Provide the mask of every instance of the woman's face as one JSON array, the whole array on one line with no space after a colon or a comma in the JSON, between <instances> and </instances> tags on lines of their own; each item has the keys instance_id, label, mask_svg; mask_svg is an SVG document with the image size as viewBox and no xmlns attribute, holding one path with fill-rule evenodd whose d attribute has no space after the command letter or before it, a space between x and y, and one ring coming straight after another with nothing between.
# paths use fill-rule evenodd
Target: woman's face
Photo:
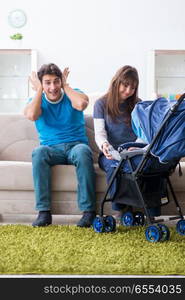
<instances>
[{"instance_id":1,"label":"woman's face","mask_svg":"<svg viewBox=\"0 0 185 300\"><path fill-rule=\"evenodd\" d=\"M136 87L136 86L132 84L133 85L129 84L123 84L121 83L119 87L119 98L121 102L125 100L134 94Z\"/></svg>"}]
</instances>

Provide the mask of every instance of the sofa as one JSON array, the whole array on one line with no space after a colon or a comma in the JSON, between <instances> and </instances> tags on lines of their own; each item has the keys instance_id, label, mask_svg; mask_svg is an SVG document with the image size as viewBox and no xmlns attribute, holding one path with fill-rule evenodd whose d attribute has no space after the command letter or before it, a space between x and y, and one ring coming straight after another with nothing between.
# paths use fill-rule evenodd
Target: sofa
<instances>
[{"instance_id":1,"label":"sofa","mask_svg":"<svg viewBox=\"0 0 185 300\"><path fill-rule=\"evenodd\" d=\"M35 127L34 122L28 120L21 114L0 114L0 179L0 223L31 223L37 213L35 209L34 192L32 174L32 167L31 158L32 150L39 145L37 134ZM56 217L55 222L58 223L72 222L80 217L81 213L78 209L76 199L77 183L75 171L75 167L70 165L57 165L52 168L52 214ZM94 132L92 115L85 115L86 130L88 137L90 146L93 152L93 155L96 177L97 214L99 213L101 200L106 189L106 180L104 172L98 166L97 160L99 151L94 140ZM180 202L181 207L185 212L185 163L182 159L181 163L182 175L180 178L178 166L171 178L176 194ZM163 215L173 215L177 213L173 202L171 200L168 205L162 207L162 211ZM111 210L111 202L105 203L105 214L113 213Z\"/></svg>"},{"instance_id":2,"label":"sofa","mask_svg":"<svg viewBox=\"0 0 185 300\"><path fill-rule=\"evenodd\" d=\"M28 120L21 114L0 114L0 141L0 199L0 222L27 222L27 223L31 222L37 213L35 209L31 156L33 149L39 145L37 134L34 122ZM75 167L71 165L59 165L52 167L52 215L62 215L60 221L65 221L68 216L69 220L71 216L80 216L81 212L78 210L76 198L77 184L75 169ZM92 117L88 115L85 116L87 134L89 138L89 144L93 152L93 156L96 175L96 189L97 199L101 199L106 186L106 182L104 174L99 168L97 162L98 154L99 152L94 140L93 123Z\"/></svg>"}]
</instances>

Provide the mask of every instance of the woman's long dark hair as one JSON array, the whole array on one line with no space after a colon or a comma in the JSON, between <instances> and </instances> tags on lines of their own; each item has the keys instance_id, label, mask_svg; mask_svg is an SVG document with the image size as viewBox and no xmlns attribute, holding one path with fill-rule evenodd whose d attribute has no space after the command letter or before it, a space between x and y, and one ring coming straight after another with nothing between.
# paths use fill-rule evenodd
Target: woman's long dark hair
<instances>
[{"instance_id":1,"label":"woman's long dark hair","mask_svg":"<svg viewBox=\"0 0 185 300\"><path fill-rule=\"evenodd\" d=\"M137 98L138 90L139 79L137 70L134 67L127 65L118 70L113 78L112 78L108 91L103 98L105 98L106 102L106 111L113 121L116 121L116 118L122 115L124 116L124 119L127 124L130 125L131 115L131 113L135 105L138 101L138 96ZM135 89L134 94L127 99L126 99L124 103L126 104L124 112L120 111L120 107L119 90L120 84L133 86Z\"/></svg>"}]
</instances>

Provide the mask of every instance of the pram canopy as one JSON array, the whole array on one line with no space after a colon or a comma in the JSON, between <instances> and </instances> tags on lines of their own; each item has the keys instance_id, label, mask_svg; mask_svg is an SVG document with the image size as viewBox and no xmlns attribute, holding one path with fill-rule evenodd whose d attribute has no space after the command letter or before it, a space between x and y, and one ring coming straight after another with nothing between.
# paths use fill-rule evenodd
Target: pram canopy
<instances>
[{"instance_id":1,"label":"pram canopy","mask_svg":"<svg viewBox=\"0 0 185 300\"><path fill-rule=\"evenodd\" d=\"M162 128L160 133L155 143L150 150L150 152L153 156L157 157L161 163L167 163L173 160L177 160L185 156L185 101L183 100L180 104L175 112L171 115L166 124ZM132 113L132 126L134 131L137 136L143 139L146 143L150 144L157 133L159 129L161 124L176 101L170 101L165 98L159 98L153 101L144 101L137 103Z\"/></svg>"}]
</instances>

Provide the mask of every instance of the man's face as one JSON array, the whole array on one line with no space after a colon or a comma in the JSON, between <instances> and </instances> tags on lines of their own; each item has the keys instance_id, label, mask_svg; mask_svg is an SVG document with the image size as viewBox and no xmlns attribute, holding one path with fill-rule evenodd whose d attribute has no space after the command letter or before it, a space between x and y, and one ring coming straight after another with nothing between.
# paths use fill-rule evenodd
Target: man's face
<instances>
[{"instance_id":1,"label":"man's face","mask_svg":"<svg viewBox=\"0 0 185 300\"><path fill-rule=\"evenodd\" d=\"M45 93L48 99L49 100L54 102L60 99L61 95L61 91L62 83L61 78L60 78L55 75L50 75L48 74L43 76L42 81L43 90Z\"/></svg>"}]
</instances>

